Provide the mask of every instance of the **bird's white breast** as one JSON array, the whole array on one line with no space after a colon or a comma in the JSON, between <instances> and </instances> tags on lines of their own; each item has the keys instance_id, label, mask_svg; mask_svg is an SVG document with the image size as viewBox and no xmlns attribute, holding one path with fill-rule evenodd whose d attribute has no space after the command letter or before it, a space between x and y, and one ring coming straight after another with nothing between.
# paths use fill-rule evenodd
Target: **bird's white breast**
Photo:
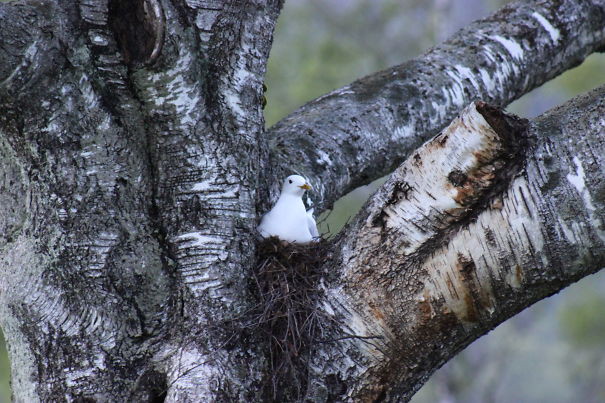
<instances>
[{"instance_id":1,"label":"bird's white breast","mask_svg":"<svg viewBox=\"0 0 605 403\"><path fill-rule=\"evenodd\" d=\"M263 237L276 236L281 239L289 242L304 243L311 242L313 238L308 225L308 217L302 198L291 195L282 195L277 202L271 211L264 216L258 229Z\"/></svg>"}]
</instances>

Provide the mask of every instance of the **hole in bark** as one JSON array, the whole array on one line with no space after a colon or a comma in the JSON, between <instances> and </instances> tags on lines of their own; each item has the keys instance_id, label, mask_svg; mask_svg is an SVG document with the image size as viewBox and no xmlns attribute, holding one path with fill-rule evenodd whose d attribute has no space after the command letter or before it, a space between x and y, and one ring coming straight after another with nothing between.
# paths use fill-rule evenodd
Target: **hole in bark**
<instances>
[{"instance_id":1,"label":"hole in bark","mask_svg":"<svg viewBox=\"0 0 605 403\"><path fill-rule=\"evenodd\" d=\"M464 185L467 180L467 175L463 172L459 170L454 170L449 173L448 178L449 182L453 185L457 187L460 187Z\"/></svg>"},{"instance_id":2,"label":"hole in bark","mask_svg":"<svg viewBox=\"0 0 605 403\"><path fill-rule=\"evenodd\" d=\"M109 4L109 22L125 62L130 65L150 64L155 61L160 54L164 38L165 21L164 16L159 0L133 0L129 1L117 0L111 0Z\"/></svg>"},{"instance_id":3,"label":"hole in bark","mask_svg":"<svg viewBox=\"0 0 605 403\"><path fill-rule=\"evenodd\" d=\"M136 383L132 397L132 401L151 403L163 403L167 396L168 387L166 375L157 371L152 369L147 371L140 376Z\"/></svg>"}]
</instances>

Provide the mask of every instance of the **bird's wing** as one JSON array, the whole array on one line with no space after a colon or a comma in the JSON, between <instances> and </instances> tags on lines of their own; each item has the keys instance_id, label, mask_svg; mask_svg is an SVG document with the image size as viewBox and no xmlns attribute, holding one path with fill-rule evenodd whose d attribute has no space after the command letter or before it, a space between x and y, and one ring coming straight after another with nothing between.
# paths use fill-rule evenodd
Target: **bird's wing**
<instances>
[{"instance_id":1,"label":"bird's wing","mask_svg":"<svg viewBox=\"0 0 605 403\"><path fill-rule=\"evenodd\" d=\"M270 234L267 230L265 223L262 220L261 223L257 228L257 231L260 233L263 238L266 238L270 236Z\"/></svg>"},{"instance_id":2,"label":"bird's wing","mask_svg":"<svg viewBox=\"0 0 605 403\"><path fill-rule=\"evenodd\" d=\"M313 238L319 238L319 233L317 227L316 222L313 216L314 209L311 209L307 211L307 223L309 231L311 234Z\"/></svg>"}]
</instances>

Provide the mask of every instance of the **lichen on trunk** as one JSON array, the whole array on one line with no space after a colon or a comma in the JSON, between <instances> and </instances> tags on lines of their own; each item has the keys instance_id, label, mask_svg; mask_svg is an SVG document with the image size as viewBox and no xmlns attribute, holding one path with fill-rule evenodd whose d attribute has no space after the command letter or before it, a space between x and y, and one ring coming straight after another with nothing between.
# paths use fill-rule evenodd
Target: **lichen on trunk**
<instances>
[{"instance_id":1,"label":"lichen on trunk","mask_svg":"<svg viewBox=\"0 0 605 403\"><path fill-rule=\"evenodd\" d=\"M367 77L309 103L265 133L262 113L263 77L281 0L212 1L162 0L64 2L49 0L0 3L0 315L11 358L15 401L252 401L276 399L322 401L407 399L433 371L469 343L527 305L604 266L603 118L603 87L529 123L509 116L495 107L471 102L480 97L500 107L571 66L605 45L604 4L599 0L532 1L508 8L459 32L454 38L416 60ZM259 245L256 226L285 170L297 170L308 175L323 209L349 188L396 168L395 172L352 223L333 241L293 248L271 241ZM440 136L411 152L462 113Z\"/></svg>"}]
</instances>

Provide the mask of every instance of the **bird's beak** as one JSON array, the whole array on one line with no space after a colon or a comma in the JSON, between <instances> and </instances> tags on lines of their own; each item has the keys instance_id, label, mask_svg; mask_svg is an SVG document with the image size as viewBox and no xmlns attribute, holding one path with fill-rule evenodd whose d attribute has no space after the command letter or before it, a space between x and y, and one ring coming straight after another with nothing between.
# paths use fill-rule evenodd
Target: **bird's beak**
<instances>
[{"instance_id":1,"label":"bird's beak","mask_svg":"<svg viewBox=\"0 0 605 403\"><path fill-rule=\"evenodd\" d=\"M298 186L302 189L307 190L311 190L312 188L309 184L305 183L304 185L300 186Z\"/></svg>"}]
</instances>

